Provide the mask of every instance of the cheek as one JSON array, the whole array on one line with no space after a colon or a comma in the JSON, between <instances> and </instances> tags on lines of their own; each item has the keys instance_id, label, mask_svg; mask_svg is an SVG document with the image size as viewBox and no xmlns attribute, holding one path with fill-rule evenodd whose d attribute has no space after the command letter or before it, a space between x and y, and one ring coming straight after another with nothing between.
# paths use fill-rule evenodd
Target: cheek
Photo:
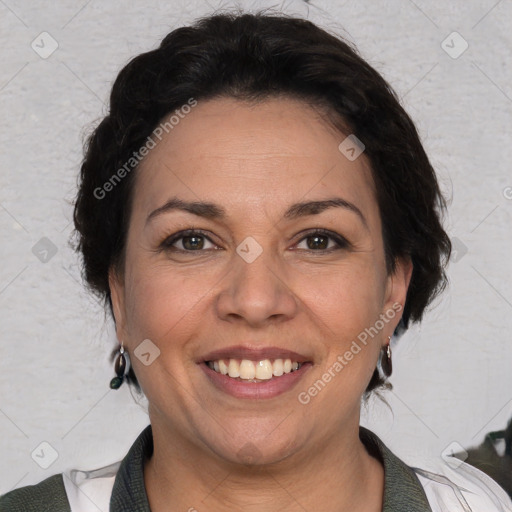
<instances>
[{"instance_id":1,"label":"cheek","mask_svg":"<svg viewBox=\"0 0 512 512\"><path fill-rule=\"evenodd\" d=\"M156 405L161 404L161 390L170 387L174 389L173 398L183 406L184 397L180 395L181 383L187 381L189 368L194 365L192 352L195 345L189 341L196 339L205 315L200 311L204 306L205 294L209 288L201 278L180 275L161 265L150 265L147 261L140 265L134 263L127 273L127 308L128 314L127 325L128 343L132 352L136 352L138 346L144 340L148 339L161 351L154 362L147 366L140 363L137 357L131 359L134 365L135 372L148 399Z\"/></svg>"},{"instance_id":2,"label":"cheek","mask_svg":"<svg viewBox=\"0 0 512 512\"><path fill-rule=\"evenodd\" d=\"M309 305L312 311L332 327L333 331L337 333L341 331L352 332L356 329L361 330L368 326L369 322L373 323L378 316L383 302L384 284L375 271L375 267L370 264L355 265L347 263L347 264L313 276L304 277L298 288L308 294Z\"/></svg>"},{"instance_id":3,"label":"cheek","mask_svg":"<svg viewBox=\"0 0 512 512\"><path fill-rule=\"evenodd\" d=\"M323 334L324 354L319 370L322 374L318 376L328 389L327 393L321 393L315 388L310 392L321 394L318 405L324 401L339 403L346 401L356 405L374 371L380 349L380 336L370 335L368 330L378 319L381 311L384 288L380 274L375 272L375 268L370 263L361 265L349 265L337 268L335 272L330 272L328 276L315 276L315 293L310 296L311 310L318 318L314 321Z\"/></svg>"},{"instance_id":4,"label":"cheek","mask_svg":"<svg viewBox=\"0 0 512 512\"><path fill-rule=\"evenodd\" d=\"M144 339L149 338L156 344L163 343L167 340L177 340L186 335L187 327L197 326L200 320L199 313L205 299L205 295L210 288L208 279L191 273L183 274L163 265L154 265L142 261L133 263L127 277L127 303L129 332L132 337Z\"/></svg>"}]
</instances>

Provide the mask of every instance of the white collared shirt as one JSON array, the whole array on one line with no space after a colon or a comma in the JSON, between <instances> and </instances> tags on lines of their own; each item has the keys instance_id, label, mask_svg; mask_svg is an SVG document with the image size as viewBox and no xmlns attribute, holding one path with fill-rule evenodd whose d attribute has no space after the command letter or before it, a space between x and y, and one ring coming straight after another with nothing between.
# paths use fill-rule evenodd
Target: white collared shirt
<instances>
[{"instance_id":1,"label":"white collared shirt","mask_svg":"<svg viewBox=\"0 0 512 512\"><path fill-rule=\"evenodd\" d=\"M439 464L439 472L431 472L417 468L413 468L425 492L433 512L512 512L512 502L504 490L493 480L481 471L462 461L455 470L447 464ZM89 471L70 470L63 473L64 484L72 512L109 512L109 505L116 474L121 461L115 463L97 470Z\"/></svg>"}]
</instances>

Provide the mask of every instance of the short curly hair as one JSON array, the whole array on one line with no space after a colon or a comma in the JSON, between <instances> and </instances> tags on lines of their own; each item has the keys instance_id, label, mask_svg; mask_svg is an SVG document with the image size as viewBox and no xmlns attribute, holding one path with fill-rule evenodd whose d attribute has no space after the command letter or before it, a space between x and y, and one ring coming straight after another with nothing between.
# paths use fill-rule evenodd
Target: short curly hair
<instances>
[{"instance_id":1,"label":"short curly hair","mask_svg":"<svg viewBox=\"0 0 512 512\"><path fill-rule=\"evenodd\" d=\"M376 188L388 272L393 272L397 257L409 257L414 267L401 320L393 334L398 337L407 329L410 321L420 322L426 308L447 284L445 268L451 252L451 242L441 223L441 215L446 209L446 202L439 188L435 172L425 152L413 122L401 105L394 91L381 75L363 59L351 44L304 19L261 11L257 13L218 13L198 19L193 25L171 31L156 49L136 56L119 72L110 95L110 110L86 141L74 211L74 220L77 238L76 249L82 254L84 279L92 290L101 296L113 312L108 277L111 267L122 269L136 167L111 188L105 201L98 192L146 141L165 116L184 105L192 98L199 100L227 97L243 100L262 101L269 97L286 96L320 107L327 117L344 134L352 133L364 143ZM365 393L387 383L376 368ZM126 379L141 391L132 367Z\"/></svg>"}]
</instances>

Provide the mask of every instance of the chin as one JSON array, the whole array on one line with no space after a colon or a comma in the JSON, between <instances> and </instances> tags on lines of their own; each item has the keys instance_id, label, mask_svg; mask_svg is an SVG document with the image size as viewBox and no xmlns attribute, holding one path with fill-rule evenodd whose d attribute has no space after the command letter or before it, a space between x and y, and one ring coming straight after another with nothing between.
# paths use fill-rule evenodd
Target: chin
<instances>
[{"instance_id":1,"label":"chin","mask_svg":"<svg viewBox=\"0 0 512 512\"><path fill-rule=\"evenodd\" d=\"M209 448L219 457L232 464L241 464L251 466L259 466L279 463L296 452L300 443L297 439L300 433L280 430L278 433L274 423L274 430L266 428L257 429L257 422L250 428L233 430L233 428L224 430L222 437L216 440L208 439Z\"/></svg>"}]
</instances>

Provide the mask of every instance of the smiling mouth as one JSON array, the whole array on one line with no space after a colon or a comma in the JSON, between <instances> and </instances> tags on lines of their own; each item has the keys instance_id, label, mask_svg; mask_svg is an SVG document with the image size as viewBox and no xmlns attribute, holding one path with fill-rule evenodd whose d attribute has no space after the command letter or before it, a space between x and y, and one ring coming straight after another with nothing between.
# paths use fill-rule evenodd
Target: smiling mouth
<instances>
[{"instance_id":1,"label":"smiling mouth","mask_svg":"<svg viewBox=\"0 0 512 512\"><path fill-rule=\"evenodd\" d=\"M221 359L213 361L205 361L206 365L217 373L227 376L235 380L246 382L252 382L256 383L270 380L291 373L300 369L304 363L297 362L290 359L266 359L255 361L247 359L231 359Z\"/></svg>"}]
</instances>

